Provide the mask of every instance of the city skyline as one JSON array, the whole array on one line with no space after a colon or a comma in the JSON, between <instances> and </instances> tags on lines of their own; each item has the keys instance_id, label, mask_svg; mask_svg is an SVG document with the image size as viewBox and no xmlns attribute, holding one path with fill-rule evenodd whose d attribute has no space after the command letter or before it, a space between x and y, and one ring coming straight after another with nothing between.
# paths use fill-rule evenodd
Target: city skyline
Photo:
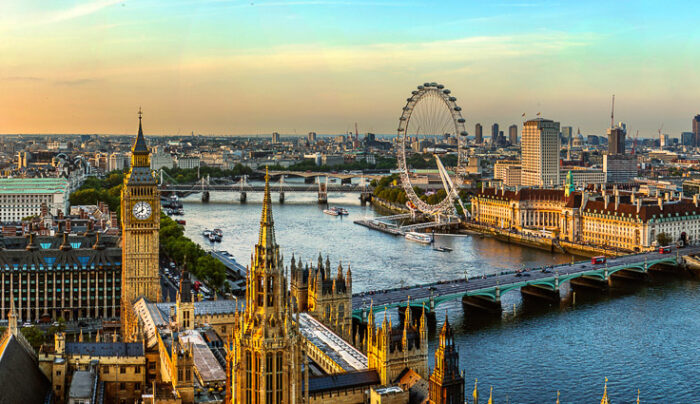
<instances>
[{"instance_id":1,"label":"city skyline","mask_svg":"<svg viewBox=\"0 0 700 404\"><path fill-rule=\"evenodd\" d=\"M263 134L341 133L353 130L357 121L361 132L393 134L405 98L423 81L439 81L452 90L463 110L470 136L476 123L521 124L522 112L531 118L538 114L589 133L603 135L609 125L610 95L617 94L615 120L626 122L631 134L640 131L640 137L656 137L659 126L673 137L691 129L691 120L699 111L697 96L700 80L691 73L699 58L690 50L699 31L692 29L693 3L631 5L619 3L572 4L503 1L486 5L476 4L381 1L348 2L340 1L241 2L235 1L105 1L11 2L0 5L0 32L8 39L0 47L5 58L0 75L6 89L0 97L5 119L0 122L0 133L132 133L128 118L140 104L149 115L149 134Z\"/></svg>"}]
</instances>

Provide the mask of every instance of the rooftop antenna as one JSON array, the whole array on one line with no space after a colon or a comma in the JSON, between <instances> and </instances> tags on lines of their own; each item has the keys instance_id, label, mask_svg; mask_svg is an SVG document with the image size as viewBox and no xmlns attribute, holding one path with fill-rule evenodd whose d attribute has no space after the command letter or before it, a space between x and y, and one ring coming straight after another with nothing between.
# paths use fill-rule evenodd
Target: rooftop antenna
<instances>
[{"instance_id":1,"label":"rooftop antenna","mask_svg":"<svg viewBox=\"0 0 700 404\"><path fill-rule=\"evenodd\" d=\"M613 93L612 97L612 101L611 118L611 128L614 128L614 108L615 100L615 96Z\"/></svg>"}]
</instances>

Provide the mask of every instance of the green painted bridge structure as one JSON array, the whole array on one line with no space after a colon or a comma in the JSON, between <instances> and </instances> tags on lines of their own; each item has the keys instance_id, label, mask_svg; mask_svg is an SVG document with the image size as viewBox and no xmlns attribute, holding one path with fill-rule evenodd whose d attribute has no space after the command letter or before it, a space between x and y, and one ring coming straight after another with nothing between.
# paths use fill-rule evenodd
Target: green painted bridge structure
<instances>
[{"instance_id":1,"label":"green painted bridge structure","mask_svg":"<svg viewBox=\"0 0 700 404\"><path fill-rule=\"evenodd\" d=\"M645 274L652 268L661 264L672 266L683 264L683 256L700 254L700 245L681 249L675 249L670 253L663 254L656 251L609 258L605 264L593 264L589 261L582 261L555 266L531 269L518 275L518 271L506 271L485 276L466 277L449 281L442 281L428 284L359 293L353 295L353 317L364 322L371 305L375 313L393 308L410 306L417 309L425 308L427 313L434 313L437 305L444 302L469 297L481 298L486 304L500 305L500 297L510 291L527 287L540 289L545 293L558 293L560 285L578 278L594 281L607 281L610 276L620 271L626 271Z\"/></svg>"}]
</instances>

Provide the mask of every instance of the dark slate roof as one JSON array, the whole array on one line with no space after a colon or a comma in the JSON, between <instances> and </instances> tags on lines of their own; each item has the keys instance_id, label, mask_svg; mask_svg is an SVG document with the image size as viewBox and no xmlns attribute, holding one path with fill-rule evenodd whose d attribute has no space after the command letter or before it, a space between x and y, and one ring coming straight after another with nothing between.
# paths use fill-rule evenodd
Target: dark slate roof
<instances>
[{"instance_id":1,"label":"dark slate roof","mask_svg":"<svg viewBox=\"0 0 700 404\"><path fill-rule=\"evenodd\" d=\"M477 196L482 197L487 197L499 199L515 200L519 201L524 200L546 200L565 201L565 194L563 189L524 188L516 191L506 189L503 191L497 188L485 188L483 192L478 192Z\"/></svg>"},{"instance_id":2,"label":"dark slate roof","mask_svg":"<svg viewBox=\"0 0 700 404\"><path fill-rule=\"evenodd\" d=\"M0 237L0 247L4 247L0 256L0 270L44 270L50 267L56 268L60 265L61 269L93 269L102 266L106 269L117 269L121 268L122 253L118 237L100 235L100 241L107 248L97 249L92 248L96 240L96 236L70 236L66 239L71 248L61 249L62 237L44 236L34 236L33 241L34 248L30 250L26 249L29 237Z\"/></svg>"},{"instance_id":3,"label":"dark slate roof","mask_svg":"<svg viewBox=\"0 0 700 404\"><path fill-rule=\"evenodd\" d=\"M319 393L328 391L374 386L380 384L379 376L376 370L363 370L365 371L350 372L324 376L311 378L309 380L309 393Z\"/></svg>"},{"instance_id":4,"label":"dark slate roof","mask_svg":"<svg viewBox=\"0 0 700 404\"><path fill-rule=\"evenodd\" d=\"M49 381L40 370L37 364L26 350L13 336L11 338L3 352L0 352L0 404L13 404L18 403L31 404L35 403L40 404L44 403L47 396L50 392L50 385Z\"/></svg>"},{"instance_id":5,"label":"dark slate roof","mask_svg":"<svg viewBox=\"0 0 700 404\"><path fill-rule=\"evenodd\" d=\"M132 152L137 152L148 153L149 151L148 147L146 143L142 128L141 119L139 119L139 128L137 138L132 148Z\"/></svg>"},{"instance_id":6,"label":"dark slate roof","mask_svg":"<svg viewBox=\"0 0 700 404\"><path fill-rule=\"evenodd\" d=\"M66 353L76 355L86 355L95 357L108 357L112 356L127 357L131 357L144 356L144 349L142 343L105 342L71 342L66 344Z\"/></svg>"},{"instance_id":7,"label":"dark slate roof","mask_svg":"<svg viewBox=\"0 0 700 404\"><path fill-rule=\"evenodd\" d=\"M700 213L700 208L695 207L692 200L687 199L663 202L663 210L659 207L658 202L652 202L645 200L642 204L638 213L636 204L621 202L615 210L615 197L611 196L606 207L604 200L588 201L583 212L592 213L600 213L604 214L637 218L645 222L653 218L666 218Z\"/></svg>"}]
</instances>

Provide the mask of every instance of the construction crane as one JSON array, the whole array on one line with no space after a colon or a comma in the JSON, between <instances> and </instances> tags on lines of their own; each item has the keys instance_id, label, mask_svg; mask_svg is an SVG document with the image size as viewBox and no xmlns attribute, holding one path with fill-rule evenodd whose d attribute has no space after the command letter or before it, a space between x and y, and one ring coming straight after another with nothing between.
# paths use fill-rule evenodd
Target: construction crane
<instances>
[{"instance_id":1,"label":"construction crane","mask_svg":"<svg viewBox=\"0 0 700 404\"><path fill-rule=\"evenodd\" d=\"M635 155L636 153L636 149L638 136L639 130L637 130L634 138L633 145L632 154Z\"/></svg>"}]
</instances>

